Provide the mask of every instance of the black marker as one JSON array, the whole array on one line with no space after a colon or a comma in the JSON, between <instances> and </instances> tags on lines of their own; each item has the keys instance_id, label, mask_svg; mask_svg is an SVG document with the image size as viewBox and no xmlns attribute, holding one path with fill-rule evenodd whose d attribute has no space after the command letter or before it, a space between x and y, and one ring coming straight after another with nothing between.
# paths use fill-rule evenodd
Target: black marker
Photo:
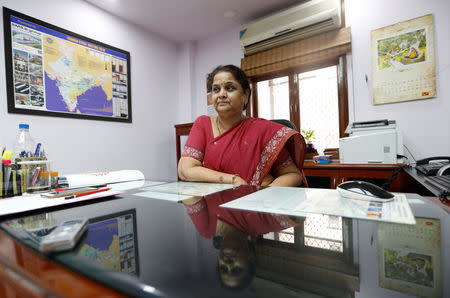
<instances>
[{"instance_id":1,"label":"black marker","mask_svg":"<svg viewBox=\"0 0 450 298\"><path fill-rule=\"evenodd\" d=\"M65 199L66 200L72 199L77 197L75 196L77 195L69 195L71 196L66 196Z\"/></svg>"}]
</instances>

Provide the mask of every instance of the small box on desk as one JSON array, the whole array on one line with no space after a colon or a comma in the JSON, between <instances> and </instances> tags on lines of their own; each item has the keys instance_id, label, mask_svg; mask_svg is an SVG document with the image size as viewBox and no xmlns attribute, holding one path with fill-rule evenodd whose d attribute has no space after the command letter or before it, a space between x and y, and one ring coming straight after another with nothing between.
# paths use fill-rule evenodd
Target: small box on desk
<instances>
[{"instance_id":1,"label":"small box on desk","mask_svg":"<svg viewBox=\"0 0 450 298\"><path fill-rule=\"evenodd\" d=\"M34 159L32 160L25 160L17 162L18 167L19 167L17 171L21 174L21 181L22 193L29 193L45 191L49 191L51 187L51 181L50 177L51 167L51 161L45 160Z\"/></svg>"},{"instance_id":2,"label":"small box on desk","mask_svg":"<svg viewBox=\"0 0 450 298\"><path fill-rule=\"evenodd\" d=\"M331 162L332 160L332 155L316 155L314 156L313 157L313 162L315 163L322 164L326 164Z\"/></svg>"}]
</instances>

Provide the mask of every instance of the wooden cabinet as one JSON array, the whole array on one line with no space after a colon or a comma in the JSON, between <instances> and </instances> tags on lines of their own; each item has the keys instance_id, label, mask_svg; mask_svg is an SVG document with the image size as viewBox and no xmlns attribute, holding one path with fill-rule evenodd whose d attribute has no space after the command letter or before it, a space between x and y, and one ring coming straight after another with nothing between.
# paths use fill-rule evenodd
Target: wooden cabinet
<instances>
[{"instance_id":1,"label":"wooden cabinet","mask_svg":"<svg viewBox=\"0 0 450 298\"><path fill-rule=\"evenodd\" d=\"M305 160L304 167L304 171L310 187L318 187L335 189L339 184L348 180L365 180L380 185L389 180L394 172L402 165L394 164L340 164L339 162L335 161L329 164L315 164L310 160ZM391 183L389 191L408 192L408 187L412 179L411 177L402 170L396 176Z\"/></svg>"}]
</instances>

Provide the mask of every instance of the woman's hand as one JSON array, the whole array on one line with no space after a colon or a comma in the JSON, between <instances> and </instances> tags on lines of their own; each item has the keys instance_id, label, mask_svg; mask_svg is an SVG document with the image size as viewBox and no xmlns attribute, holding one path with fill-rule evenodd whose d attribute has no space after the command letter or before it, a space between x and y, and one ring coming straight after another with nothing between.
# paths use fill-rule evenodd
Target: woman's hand
<instances>
[{"instance_id":1,"label":"woman's hand","mask_svg":"<svg viewBox=\"0 0 450 298\"><path fill-rule=\"evenodd\" d=\"M235 176L234 180L233 178L233 183L231 184L242 185L247 185L248 183L242 178L238 176Z\"/></svg>"},{"instance_id":2,"label":"woman's hand","mask_svg":"<svg viewBox=\"0 0 450 298\"><path fill-rule=\"evenodd\" d=\"M235 174L224 173L216 171L203 167L200 161L190 157L181 157L178 166L178 175L181 180L190 181L220 183L242 185L247 185L248 183L242 178Z\"/></svg>"}]
</instances>

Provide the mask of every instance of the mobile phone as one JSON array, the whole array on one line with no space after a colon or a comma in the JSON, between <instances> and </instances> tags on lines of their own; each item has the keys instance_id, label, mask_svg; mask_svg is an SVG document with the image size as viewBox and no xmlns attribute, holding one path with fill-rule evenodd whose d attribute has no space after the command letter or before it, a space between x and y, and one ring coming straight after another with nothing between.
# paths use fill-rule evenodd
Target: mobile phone
<instances>
[{"instance_id":1,"label":"mobile phone","mask_svg":"<svg viewBox=\"0 0 450 298\"><path fill-rule=\"evenodd\" d=\"M59 251L68 250L72 249L77 243L80 238L83 234L86 229L89 221L85 218L80 218L76 219L65 221L59 225L50 233L42 238L39 247L41 252L46 253Z\"/></svg>"}]
</instances>

